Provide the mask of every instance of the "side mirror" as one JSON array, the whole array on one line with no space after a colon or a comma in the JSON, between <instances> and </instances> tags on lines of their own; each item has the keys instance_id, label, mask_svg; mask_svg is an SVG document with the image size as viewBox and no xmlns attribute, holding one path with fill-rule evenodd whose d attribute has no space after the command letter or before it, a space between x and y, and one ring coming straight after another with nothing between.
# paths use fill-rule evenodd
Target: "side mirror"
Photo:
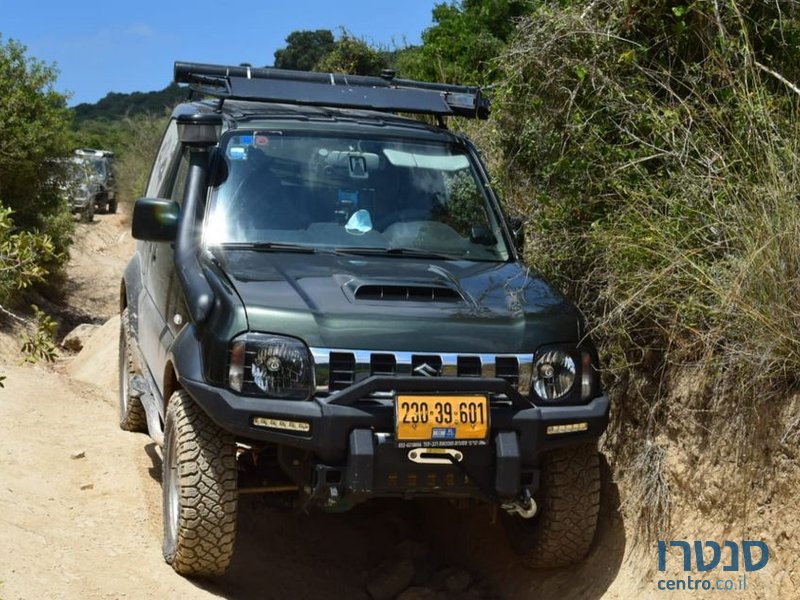
<instances>
[{"instance_id":1,"label":"side mirror","mask_svg":"<svg viewBox=\"0 0 800 600\"><path fill-rule=\"evenodd\" d=\"M180 210L180 206L173 200L157 198L142 198L137 200L134 206L132 222L132 236L138 240L157 242L171 242L176 240Z\"/></svg>"},{"instance_id":2,"label":"side mirror","mask_svg":"<svg viewBox=\"0 0 800 600\"><path fill-rule=\"evenodd\" d=\"M524 248L524 227L525 221L523 217L519 215L509 216L507 220L507 224L512 234L513 240L517 250L521 253Z\"/></svg>"}]
</instances>

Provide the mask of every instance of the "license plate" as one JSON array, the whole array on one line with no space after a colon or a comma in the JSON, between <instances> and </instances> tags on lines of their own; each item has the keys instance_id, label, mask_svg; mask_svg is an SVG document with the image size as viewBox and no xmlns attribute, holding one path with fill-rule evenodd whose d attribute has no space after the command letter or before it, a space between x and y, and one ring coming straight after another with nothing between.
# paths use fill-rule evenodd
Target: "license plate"
<instances>
[{"instance_id":1,"label":"license plate","mask_svg":"<svg viewBox=\"0 0 800 600\"><path fill-rule=\"evenodd\" d=\"M464 445L486 442L489 430L489 409L487 396L409 395L398 395L395 402L396 439L398 443L414 442L430 446Z\"/></svg>"}]
</instances>

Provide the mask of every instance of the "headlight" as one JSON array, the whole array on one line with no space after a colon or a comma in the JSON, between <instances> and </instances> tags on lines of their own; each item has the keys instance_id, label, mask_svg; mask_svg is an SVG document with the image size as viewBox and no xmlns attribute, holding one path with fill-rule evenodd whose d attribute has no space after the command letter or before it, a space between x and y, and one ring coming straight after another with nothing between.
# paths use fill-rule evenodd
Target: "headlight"
<instances>
[{"instance_id":1,"label":"headlight","mask_svg":"<svg viewBox=\"0 0 800 600\"><path fill-rule=\"evenodd\" d=\"M230 357L228 382L230 387L238 392L253 395L265 395L277 398L295 400L306 400L312 396L314 387L313 367L308 349L304 343L297 339L275 335L255 333L247 333L236 338L232 343Z\"/></svg>"},{"instance_id":2,"label":"headlight","mask_svg":"<svg viewBox=\"0 0 800 600\"><path fill-rule=\"evenodd\" d=\"M533 390L542 400L549 401L557 400L569 393L576 379L576 365L570 354L560 350L548 350L539 356L533 365Z\"/></svg>"}]
</instances>

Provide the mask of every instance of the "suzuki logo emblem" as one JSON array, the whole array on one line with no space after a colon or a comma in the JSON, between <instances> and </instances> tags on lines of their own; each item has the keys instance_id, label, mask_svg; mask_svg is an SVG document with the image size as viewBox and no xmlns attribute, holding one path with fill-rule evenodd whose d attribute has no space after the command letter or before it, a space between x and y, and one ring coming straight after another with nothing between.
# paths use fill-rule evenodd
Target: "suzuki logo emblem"
<instances>
[{"instance_id":1,"label":"suzuki logo emblem","mask_svg":"<svg viewBox=\"0 0 800 600\"><path fill-rule=\"evenodd\" d=\"M432 366L427 363L423 363L413 369L414 373L421 376L432 377L439 375L439 370Z\"/></svg>"}]
</instances>

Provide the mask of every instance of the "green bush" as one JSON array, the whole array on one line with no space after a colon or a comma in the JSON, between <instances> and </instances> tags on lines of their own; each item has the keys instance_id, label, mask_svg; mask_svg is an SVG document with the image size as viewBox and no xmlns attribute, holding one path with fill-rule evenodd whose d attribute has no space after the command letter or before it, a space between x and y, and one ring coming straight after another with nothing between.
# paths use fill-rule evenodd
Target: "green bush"
<instances>
[{"instance_id":1,"label":"green bush","mask_svg":"<svg viewBox=\"0 0 800 600\"><path fill-rule=\"evenodd\" d=\"M502 51L515 26L515 19L529 12L531 2L523 0L462 0L437 3L432 10L433 25L422 33L422 45L408 50L399 56L398 69L404 76L423 80L465 84L476 84L491 80L493 70L493 61Z\"/></svg>"},{"instance_id":2,"label":"green bush","mask_svg":"<svg viewBox=\"0 0 800 600\"><path fill-rule=\"evenodd\" d=\"M22 291L35 283L43 281L48 272L44 266L56 260L55 255L55 246L50 236L24 231L17 231L11 218L12 210L0 204L0 306L6 305Z\"/></svg>"},{"instance_id":3,"label":"green bush","mask_svg":"<svg viewBox=\"0 0 800 600\"><path fill-rule=\"evenodd\" d=\"M360 75L380 75L381 71L387 66L387 57L380 51L372 47L365 41L343 30L339 39L335 41L330 51L325 54L315 65L313 70L317 71L341 73Z\"/></svg>"},{"instance_id":4,"label":"green bush","mask_svg":"<svg viewBox=\"0 0 800 600\"><path fill-rule=\"evenodd\" d=\"M48 273L47 269L43 266L57 261L53 241L49 236L25 231L16 231L11 217L12 211L0 203L0 313L24 326L23 342L21 348L26 360L33 362L40 359L51 361L55 360L56 352L54 338L57 326L55 321L34 305L34 320L29 320L18 315L7 308L8 303L19 303L22 291L34 284L43 282ZM0 388L4 378L0 375Z\"/></svg>"},{"instance_id":5,"label":"green bush","mask_svg":"<svg viewBox=\"0 0 800 600\"><path fill-rule=\"evenodd\" d=\"M168 117L164 115L139 115L117 123L121 142L118 148L118 158L116 168L119 193L123 202L132 202L143 195L153 162L168 122Z\"/></svg>"},{"instance_id":6,"label":"green bush","mask_svg":"<svg viewBox=\"0 0 800 600\"><path fill-rule=\"evenodd\" d=\"M12 40L5 43L0 39L0 136L0 194L6 206L14 210L14 224L20 230L49 236L55 252L41 259L48 261L43 266L52 271L61 267L68 256L70 229L69 209L57 186L57 159L69 154L68 113L65 97L53 89L57 74L54 68L26 55L25 47Z\"/></svg>"},{"instance_id":7,"label":"green bush","mask_svg":"<svg viewBox=\"0 0 800 600\"><path fill-rule=\"evenodd\" d=\"M286 47L276 50L274 54L274 66L283 69L309 71L335 48L335 43L333 33L325 28L319 30L302 30L294 31L285 38Z\"/></svg>"}]
</instances>

